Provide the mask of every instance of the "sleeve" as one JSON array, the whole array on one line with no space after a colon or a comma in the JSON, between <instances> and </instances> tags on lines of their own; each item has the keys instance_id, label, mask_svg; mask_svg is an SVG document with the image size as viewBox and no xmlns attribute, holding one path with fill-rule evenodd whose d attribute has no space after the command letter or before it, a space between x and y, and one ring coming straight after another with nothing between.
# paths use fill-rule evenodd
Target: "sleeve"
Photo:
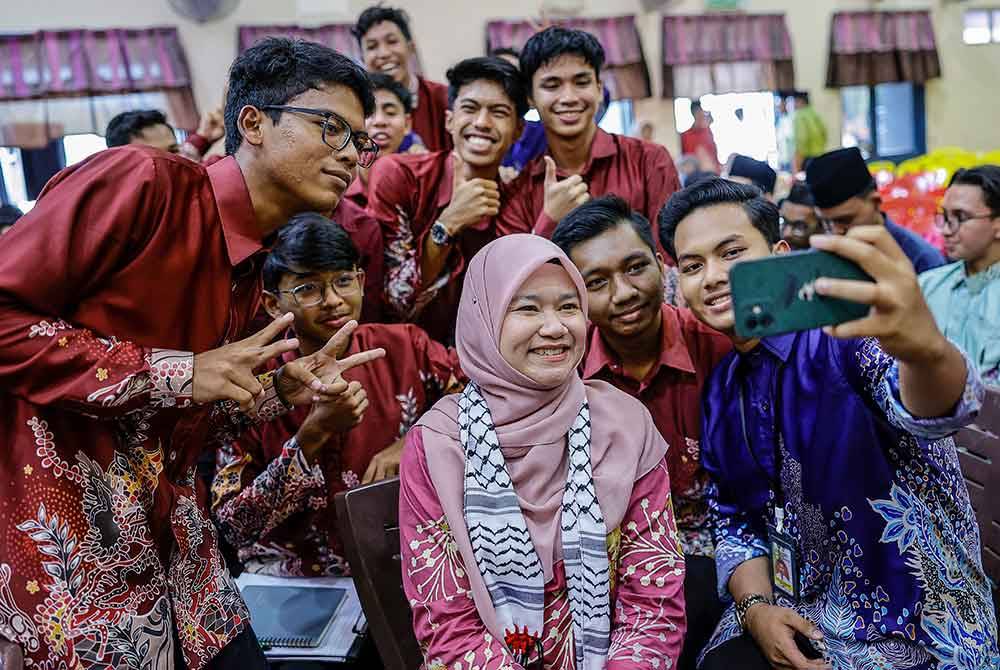
<instances>
[{"instance_id":1,"label":"sleeve","mask_svg":"<svg viewBox=\"0 0 1000 670\"><path fill-rule=\"evenodd\" d=\"M35 206L4 238L4 253L0 255L0 387L38 405L53 405L100 417L114 417L144 407L187 406L192 400L193 353L144 347L116 338L114 333L96 333L72 323L68 316L87 298L112 279L118 269L138 255L159 222L158 215L170 193L170 182L157 171L156 161L143 153L119 149L103 152L55 176L46 187ZM39 260L44 259L45 271L39 272Z\"/></svg>"},{"instance_id":2,"label":"sleeve","mask_svg":"<svg viewBox=\"0 0 1000 670\"><path fill-rule=\"evenodd\" d=\"M880 348L877 340L872 337L847 340L833 340L834 350L838 359L838 364L851 387L866 400L867 404L897 429L926 440L937 440L952 434L975 420L983 401L985 388L976 367L966 354L962 353L967 370L966 385L961 398L950 414L940 417L921 418L913 416L903 405L900 394L898 362Z\"/></svg>"},{"instance_id":3,"label":"sleeve","mask_svg":"<svg viewBox=\"0 0 1000 670\"><path fill-rule=\"evenodd\" d=\"M325 483L321 467L309 465L293 436L284 444L279 456L267 462L261 440L261 431L255 427L233 442L225 442L217 452L217 472L212 485L213 513L224 536L236 549L251 546L294 513L307 508L318 509L326 506Z\"/></svg>"},{"instance_id":4,"label":"sleeve","mask_svg":"<svg viewBox=\"0 0 1000 670\"><path fill-rule=\"evenodd\" d=\"M545 215L543 210L538 216L533 214L532 184L531 167L533 162L529 162L523 169L520 175L504 188L504 199L501 203L501 209L496 222L498 235L504 235L535 232L539 234L539 229L547 229L549 237L555 226L555 222Z\"/></svg>"},{"instance_id":5,"label":"sleeve","mask_svg":"<svg viewBox=\"0 0 1000 670\"><path fill-rule=\"evenodd\" d=\"M678 173L669 152L662 146L654 145L646 153L646 158L643 162L643 172L645 176L646 210L644 214L651 224L653 236L658 248L665 258L670 258L664 252L660 244L659 227L659 214L673 193L677 192L681 187Z\"/></svg>"},{"instance_id":6,"label":"sleeve","mask_svg":"<svg viewBox=\"0 0 1000 670\"><path fill-rule=\"evenodd\" d=\"M521 670L521 666L515 664L503 643L493 638L480 618L471 594L469 579L427 469L420 427L408 432L400 468L400 511L399 518L403 587L412 610L414 632L423 653L427 670L474 667L484 670Z\"/></svg>"},{"instance_id":7,"label":"sleeve","mask_svg":"<svg viewBox=\"0 0 1000 670\"><path fill-rule=\"evenodd\" d=\"M612 625L607 670L650 669L660 667L661 659L669 659L664 667L676 667L686 631L684 592L685 563L673 513L668 474L665 459L636 483L627 510L622 522Z\"/></svg>"},{"instance_id":8,"label":"sleeve","mask_svg":"<svg viewBox=\"0 0 1000 670\"><path fill-rule=\"evenodd\" d=\"M410 325L410 340L413 344L424 385L428 406L448 393L454 393L464 387L468 380L459 363L457 352L454 348L445 346L429 337L423 329Z\"/></svg>"}]
</instances>

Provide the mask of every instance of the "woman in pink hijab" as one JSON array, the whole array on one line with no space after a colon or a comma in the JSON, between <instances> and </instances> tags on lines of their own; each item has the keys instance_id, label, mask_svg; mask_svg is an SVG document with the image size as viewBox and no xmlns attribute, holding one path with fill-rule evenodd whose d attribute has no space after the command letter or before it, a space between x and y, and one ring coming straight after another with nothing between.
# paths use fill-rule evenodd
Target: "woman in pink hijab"
<instances>
[{"instance_id":1,"label":"woman in pink hijab","mask_svg":"<svg viewBox=\"0 0 1000 670\"><path fill-rule=\"evenodd\" d=\"M462 393L443 398L408 434L401 465L400 522L404 587L413 611L414 629L429 669L576 668L588 670L674 667L685 632L683 591L684 561L676 534L664 457L667 447L642 404L602 381L582 382L576 371L586 344L586 291L578 271L557 246L536 235L510 235L490 243L471 260L463 286L456 331L458 356L470 383Z\"/></svg>"}]
</instances>

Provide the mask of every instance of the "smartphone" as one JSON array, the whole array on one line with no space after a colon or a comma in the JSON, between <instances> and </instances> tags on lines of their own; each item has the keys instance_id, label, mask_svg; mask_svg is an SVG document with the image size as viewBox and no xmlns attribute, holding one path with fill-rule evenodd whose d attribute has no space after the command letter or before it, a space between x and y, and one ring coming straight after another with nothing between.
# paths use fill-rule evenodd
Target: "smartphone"
<instances>
[{"instance_id":1,"label":"smartphone","mask_svg":"<svg viewBox=\"0 0 1000 670\"><path fill-rule=\"evenodd\" d=\"M730 284L736 334L746 339L812 329L858 319L868 315L870 306L856 302L821 296L815 292L814 283L820 277L872 281L871 277L855 263L831 253L818 250L807 250L774 255L765 258L737 263L730 269Z\"/></svg>"},{"instance_id":2,"label":"smartphone","mask_svg":"<svg viewBox=\"0 0 1000 670\"><path fill-rule=\"evenodd\" d=\"M794 634L794 641L797 647L806 659L811 660L816 660L824 658L824 653L825 645L820 641L814 641L804 635L800 632L796 631Z\"/></svg>"}]
</instances>

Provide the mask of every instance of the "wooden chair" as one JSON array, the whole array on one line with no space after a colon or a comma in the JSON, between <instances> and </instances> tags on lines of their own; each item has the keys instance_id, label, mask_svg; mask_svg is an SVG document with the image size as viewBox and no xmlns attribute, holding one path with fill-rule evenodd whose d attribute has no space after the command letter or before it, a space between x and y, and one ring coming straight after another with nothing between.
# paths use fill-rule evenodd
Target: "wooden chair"
<instances>
[{"instance_id":1,"label":"wooden chair","mask_svg":"<svg viewBox=\"0 0 1000 670\"><path fill-rule=\"evenodd\" d=\"M963 475L967 483L971 501L979 523L982 545L982 557L985 571L993 583L994 604L1000 612L1000 520L1000 421L1000 389L990 389L987 394L982 410L975 425L964 428L955 435Z\"/></svg>"},{"instance_id":2,"label":"wooden chair","mask_svg":"<svg viewBox=\"0 0 1000 670\"><path fill-rule=\"evenodd\" d=\"M393 478L336 494L335 501L338 527L361 603L368 622L369 629L386 670L416 670L422 664L422 655L412 629L411 611L402 586L399 525L398 518L399 479Z\"/></svg>"}]
</instances>

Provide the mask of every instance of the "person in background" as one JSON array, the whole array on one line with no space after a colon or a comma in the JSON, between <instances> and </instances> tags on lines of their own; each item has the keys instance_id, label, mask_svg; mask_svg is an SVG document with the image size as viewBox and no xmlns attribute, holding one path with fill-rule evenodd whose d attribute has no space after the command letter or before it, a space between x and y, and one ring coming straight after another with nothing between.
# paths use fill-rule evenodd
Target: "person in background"
<instances>
[{"instance_id":1,"label":"person in background","mask_svg":"<svg viewBox=\"0 0 1000 670\"><path fill-rule=\"evenodd\" d=\"M793 91L776 91L774 95L776 127L776 142L778 157L779 169L796 173L793 169L795 157L795 140L793 116L790 106L794 106Z\"/></svg>"},{"instance_id":2,"label":"person in background","mask_svg":"<svg viewBox=\"0 0 1000 670\"><path fill-rule=\"evenodd\" d=\"M794 110L792 114L792 121L795 151L792 166L794 174L806 169L810 160L826 152L827 138L827 129L822 119L811 105L808 92L797 90L794 94Z\"/></svg>"},{"instance_id":3,"label":"person in background","mask_svg":"<svg viewBox=\"0 0 1000 670\"><path fill-rule=\"evenodd\" d=\"M134 110L120 113L111 119L105 131L105 137L108 148L123 146L132 144L150 146L171 153L180 153L180 147L173 127L168 123L164 114L158 110Z\"/></svg>"},{"instance_id":4,"label":"person in background","mask_svg":"<svg viewBox=\"0 0 1000 670\"><path fill-rule=\"evenodd\" d=\"M23 216L23 212L19 208L14 205L8 204L0 205L0 235L7 233L19 219Z\"/></svg>"},{"instance_id":5,"label":"person in background","mask_svg":"<svg viewBox=\"0 0 1000 670\"><path fill-rule=\"evenodd\" d=\"M774 188L777 178L775 171L765 162L756 160L744 155L736 154L730 159L730 164L723 176L732 181L744 184L751 184L759 188L767 199L773 201Z\"/></svg>"},{"instance_id":6,"label":"person in background","mask_svg":"<svg viewBox=\"0 0 1000 670\"><path fill-rule=\"evenodd\" d=\"M693 175L700 172L700 163L695 155L682 155L677 161L676 166L682 187L687 185L687 180Z\"/></svg>"},{"instance_id":7,"label":"person in background","mask_svg":"<svg viewBox=\"0 0 1000 670\"><path fill-rule=\"evenodd\" d=\"M500 58L478 57L461 61L448 71L450 108L445 121L453 137L454 151L441 151L418 155L401 155L377 161L370 175L369 210L382 228L385 245L386 276L385 299L394 319L418 324L440 342L451 342L462 279L469 259L489 242L505 232L498 215L508 206L515 184L502 184L498 172L502 158L519 134L528 103L518 70Z\"/></svg>"},{"instance_id":8,"label":"person in background","mask_svg":"<svg viewBox=\"0 0 1000 670\"><path fill-rule=\"evenodd\" d=\"M239 55L230 68L226 111L227 157L208 167L152 147L128 145L97 153L53 176L30 212L5 236L0 268L0 461L0 635L21 646L31 667L120 668L263 668L266 663L249 623L249 613L220 556L216 533L196 487L195 462L224 435L238 434L255 422L271 420L292 406L316 404L320 412L349 388L340 373L385 354L377 350L339 359L354 324L348 324L323 348L258 378L253 370L298 344L294 340L270 341L291 324L285 316L249 338L246 329L258 305L265 242L297 212L333 209L353 178L356 165L368 161L374 150L363 134L364 118L375 106L366 73L349 58L315 43L268 37Z\"/></svg>"},{"instance_id":9,"label":"person in background","mask_svg":"<svg viewBox=\"0 0 1000 670\"><path fill-rule=\"evenodd\" d=\"M792 186L787 196L778 202L780 221L780 232L781 236L793 250L809 249L809 238L813 235L821 232L815 209L815 201L808 186L805 182L795 181Z\"/></svg>"},{"instance_id":10,"label":"person in background","mask_svg":"<svg viewBox=\"0 0 1000 670\"><path fill-rule=\"evenodd\" d=\"M452 146L452 138L445 126L445 114L448 109L448 93L445 85L428 80L411 72L410 67L417 51L412 37L408 18L403 10L376 4L364 10L359 17L352 31L360 45L365 66L371 72L380 72L391 77L409 90L412 96L412 134L397 150L404 152L411 151L411 144L421 144L429 151L449 150Z\"/></svg>"},{"instance_id":11,"label":"person in background","mask_svg":"<svg viewBox=\"0 0 1000 670\"><path fill-rule=\"evenodd\" d=\"M271 422L257 426L221 447L213 487L213 513L224 536L237 551L248 572L294 576L342 576L348 571L336 526L333 499L338 492L397 475L405 432L445 393L459 387L462 376L455 354L429 338L420 328L409 324L362 324L352 333L347 355L377 347L391 352L391 356L343 374L350 386L346 395L323 413L308 407L297 408ZM343 229L317 213L297 214L280 233L263 266L265 310L275 318L288 312L294 316L290 335L299 341L298 349L283 354L284 363L319 350L345 324L360 317L365 290L358 252Z\"/></svg>"},{"instance_id":12,"label":"person in background","mask_svg":"<svg viewBox=\"0 0 1000 670\"><path fill-rule=\"evenodd\" d=\"M547 138L547 152L525 165L523 185L503 214L507 229L551 236L557 223L575 207L593 197L613 192L625 199L631 207L652 220L672 193L681 186L670 153L663 147L634 138L607 133L599 128L595 119L602 97L601 69L604 63L604 50L593 35L580 30L551 27L532 35L521 52L521 73L526 86L530 86L531 104L538 110Z\"/></svg>"},{"instance_id":13,"label":"person in background","mask_svg":"<svg viewBox=\"0 0 1000 670\"><path fill-rule=\"evenodd\" d=\"M497 239L471 259L461 299L456 333L459 360L470 381L462 393L446 396L408 433L400 470L400 539L404 589L412 610L414 631L427 668L534 668L552 670L571 667L615 670L675 667L684 635L684 564L674 522L664 442L643 404L603 381L582 381L576 372L586 347L587 295L579 272L557 246L537 235L516 234Z\"/></svg>"},{"instance_id":14,"label":"person in background","mask_svg":"<svg viewBox=\"0 0 1000 670\"><path fill-rule=\"evenodd\" d=\"M729 275L733 264L789 251L779 236L778 209L755 188L718 179L697 184L676 195L662 213L663 246L677 259L685 299L700 321L730 337L736 349L715 368L704 390L701 462L713 481L707 493L714 531L719 593L730 603L700 665L702 670L791 668L974 669L998 667L997 628L990 582L983 569L979 533L951 434L976 418L985 392L975 366L940 333L920 292L912 266L884 226L857 226L844 235L814 235L811 245L859 263L874 283L820 278L814 283L817 294L871 304L867 317L830 327L747 340L735 334Z\"/></svg>"},{"instance_id":15,"label":"person in background","mask_svg":"<svg viewBox=\"0 0 1000 670\"><path fill-rule=\"evenodd\" d=\"M646 142L654 142L655 129L653 123L647 119L638 123L638 137Z\"/></svg>"},{"instance_id":16,"label":"person in background","mask_svg":"<svg viewBox=\"0 0 1000 670\"><path fill-rule=\"evenodd\" d=\"M669 445L666 460L677 527L685 557L685 592L687 632L679 666L681 670L694 670L697 657L715 629L723 610L717 595L713 545L705 495L709 480L700 463L701 391L715 364L733 348L726 336L700 323L689 310L663 303L664 264L653 240L650 223L616 196L606 195L579 206L559 223L552 238L580 271L587 294L590 324L587 349L580 367L583 380L602 379L641 401L651 415L660 434Z\"/></svg>"},{"instance_id":17,"label":"person in background","mask_svg":"<svg viewBox=\"0 0 1000 670\"><path fill-rule=\"evenodd\" d=\"M711 127L711 117L703 108L699 100L693 100L690 105L690 110L694 120L691 128L681 134L681 154L686 155L692 155L697 158L701 169L718 173L721 168L718 161L718 150Z\"/></svg>"},{"instance_id":18,"label":"person in background","mask_svg":"<svg viewBox=\"0 0 1000 670\"><path fill-rule=\"evenodd\" d=\"M958 170L952 178L946 191L936 223L944 238L947 255L956 262L922 273L919 278L920 286L939 327L950 340L963 349L989 383L1000 386L1000 166L984 165L973 168Z\"/></svg>"},{"instance_id":19,"label":"person in background","mask_svg":"<svg viewBox=\"0 0 1000 670\"><path fill-rule=\"evenodd\" d=\"M824 231L829 234L844 235L852 228L865 225L884 226L909 259L918 274L946 263L943 255L928 242L912 231L896 224L880 211L881 199L874 178L869 171L860 151L856 146L833 151L814 158L806 169L806 180L815 200L817 214Z\"/></svg>"},{"instance_id":20,"label":"person in background","mask_svg":"<svg viewBox=\"0 0 1000 670\"><path fill-rule=\"evenodd\" d=\"M213 145L225 136L224 117L222 108L217 108L202 115L196 132L188 135L179 150L181 154L197 162L206 161L213 157L206 158L206 154Z\"/></svg>"}]
</instances>

